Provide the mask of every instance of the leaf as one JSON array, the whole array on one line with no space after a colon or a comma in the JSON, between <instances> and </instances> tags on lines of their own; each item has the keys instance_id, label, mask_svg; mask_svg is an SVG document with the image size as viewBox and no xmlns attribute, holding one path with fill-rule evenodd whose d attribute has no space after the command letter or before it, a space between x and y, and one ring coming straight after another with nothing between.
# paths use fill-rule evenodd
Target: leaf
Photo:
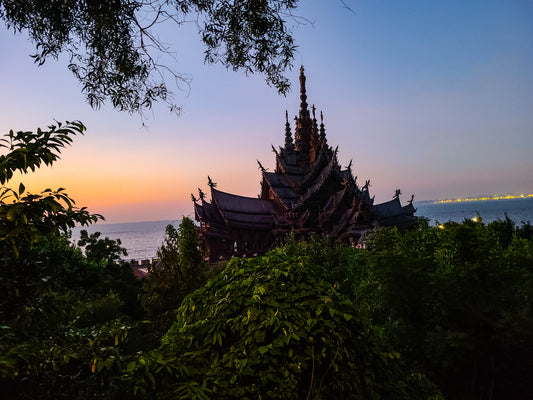
<instances>
[{"instance_id":1,"label":"leaf","mask_svg":"<svg viewBox=\"0 0 533 400\"><path fill-rule=\"evenodd\" d=\"M21 182L19 186L19 192L18 190L19 195L22 195L24 193L25 189L25 187L22 182Z\"/></svg>"},{"instance_id":2,"label":"leaf","mask_svg":"<svg viewBox=\"0 0 533 400\"><path fill-rule=\"evenodd\" d=\"M15 217L17 213L19 207L16 205L12 205L14 206L10 206L7 212L7 220L14 220Z\"/></svg>"}]
</instances>

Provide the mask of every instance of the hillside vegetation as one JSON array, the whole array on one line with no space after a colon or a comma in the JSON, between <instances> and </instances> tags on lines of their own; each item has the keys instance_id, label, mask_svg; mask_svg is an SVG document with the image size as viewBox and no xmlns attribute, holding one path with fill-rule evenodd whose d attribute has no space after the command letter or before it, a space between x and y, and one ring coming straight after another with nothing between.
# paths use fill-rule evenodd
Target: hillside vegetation
<instances>
[{"instance_id":1,"label":"hillside vegetation","mask_svg":"<svg viewBox=\"0 0 533 400\"><path fill-rule=\"evenodd\" d=\"M467 221L431 227L423 220L410 233L381 228L368 235L368 249L356 249L313 236L303 243L289 237L285 245L259 258L233 260L216 271L203 264L193 223L185 217L178 231L170 228L159 252L163 262L143 282L135 279L128 264L116 264L117 255L122 254L120 243L97 236L84 238L85 253L64 235L49 235L26 247L19 245L17 255L7 246L2 247L0 359L0 390L9 398L46 398L233 399L439 399L516 399L532 397L533 343L530 332L533 328L533 229L528 223L518 226L508 219L489 223Z\"/></svg>"}]
</instances>

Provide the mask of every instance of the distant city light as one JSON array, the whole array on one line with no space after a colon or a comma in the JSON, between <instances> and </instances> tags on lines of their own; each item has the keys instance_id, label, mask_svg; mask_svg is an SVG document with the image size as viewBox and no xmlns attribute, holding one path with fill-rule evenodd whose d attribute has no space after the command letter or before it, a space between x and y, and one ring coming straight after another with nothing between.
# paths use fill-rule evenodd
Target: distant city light
<instances>
[{"instance_id":1,"label":"distant city light","mask_svg":"<svg viewBox=\"0 0 533 400\"><path fill-rule=\"evenodd\" d=\"M503 195L497 195L478 197L472 197L452 199L443 199L434 201L434 204L450 203L459 202L480 201L503 200L508 199L529 198L533 198L533 194L528 194L526 195L522 194L518 195L508 194Z\"/></svg>"}]
</instances>

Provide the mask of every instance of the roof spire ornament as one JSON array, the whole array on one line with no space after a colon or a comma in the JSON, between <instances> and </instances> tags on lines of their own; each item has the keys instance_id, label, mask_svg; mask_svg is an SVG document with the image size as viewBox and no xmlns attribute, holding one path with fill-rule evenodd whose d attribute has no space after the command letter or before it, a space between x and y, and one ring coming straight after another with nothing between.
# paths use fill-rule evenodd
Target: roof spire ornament
<instances>
[{"instance_id":1,"label":"roof spire ornament","mask_svg":"<svg viewBox=\"0 0 533 400\"><path fill-rule=\"evenodd\" d=\"M316 148L318 146L319 142L319 137L317 121L315 113L316 112L316 108L314 104L313 104L311 108L312 108L312 113L313 117L312 121L311 138L312 146Z\"/></svg>"},{"instance_id":2,"label":"roof spire ornament","mask_svg":"<svg viewBox=\"0 0 533 400\"><path fill-rule=\"evenodd\" d=\"M210 177L209 175L208 177L208 186L212 189L216 187L217 185L217 183L213 182L211 178Z\"/></svg>"},{"instance_id":3,"label":"roof spire ornament","mask_svg":"<svg viewBox=\"0 0 533 400\"><path fill-rule=\"evenodd\" d=\"M258 160L256 160L258 164L259 168L263 173L268 171L268 168L264 168L260 161Z\"/></svg>"},{"instance_id":4,"label":"roof spire ornament","mask_svg":"<svg viewBox=\"0 0 533 400\"><path fill-rule=\"evenodd\" d=\"M312 146L312 122L308 108L306 90L306 79L303 66L301 66L299 79L300 81L300 97L301 101L300 108L297 120L297 126L295 130L294 137L295 149L300 152L301 160L305 164Z\"/></svg>"},{"instance_id":5,"label":"roof spire ornament","mask_svg":"<svg viewBox=\"0 0 533 400\"><path fill-rule=\"evenodd\" d=\"M304 73L304 69L303 64L300 69L300 75L299 79L300 83L300 91L301 107L300 116L303 116L308 115L308 111L307 107L308 105L306 102L307 97L306 94L306 86L305 88L306 78ZM301 114L303 113L304 115Z\"/></svg>"},{"instance_id":6,"label":"roof spire ornament","mask_svg":"<svg viewBox=\"0 0 533 400\"><path fill-rule=\"evenodd\" d=\"M286 109L286 115L285 134L285 149L288 150L292 150L294 149L294 145L290 126L288 119L288 112Z\"/></svg>"},{"instance_id":7,"label":"roof spire ornament","mask_svg":"<svg viewBox=\"0 0 533 400\"><path fill-rule=\"evenodd\" d=\"M205 200L205 194L202 190L201 188L198 188L199 197L202 202Z\"/></svg>"},{"instance_id":8,"label":"roof spire ornament","mask_svg":"<svg viewBox=\"0 0 533 400\"><path fill-rule=\"evenodd\" d=\"M395 192L395 193L393 197L393 199L396 198L400 198L398 197L402 194L400 189L396 189Z\"/></svg>"},{"instance_id":9,"label":"roof spire ornament","mask_svg":"<svg viewBox=\"0 0 533 400\"><path fill-rule=\"evenodd\" d=\"M195 203L198 201L194 195L195 194L191 193L191 200Z\"/></svg>"},{"instance_id":10,"label":"roof spire ornament","mask_svg":"<svg viewBox=\"0 0 533 400\"><path fill-rule=\"evenodd\" d=\"M320 138L321 140L325 140L326 138L325 127L323 121L323 114L321 110L320 115L321 120L320 129Z\"/></svg>"}]
</instances>

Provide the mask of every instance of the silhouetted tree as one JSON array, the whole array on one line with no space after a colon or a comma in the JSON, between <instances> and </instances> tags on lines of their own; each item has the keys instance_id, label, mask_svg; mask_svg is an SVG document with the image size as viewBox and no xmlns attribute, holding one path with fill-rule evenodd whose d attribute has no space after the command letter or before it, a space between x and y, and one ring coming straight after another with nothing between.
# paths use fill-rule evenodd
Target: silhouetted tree
<instances>
[{"instance_id":1,"label":"silhouetted tree","mask_svg":"<svg viewBox=\"0 0 533 400\"><path fill-rule=\"evenodd\" d=\"M290 85L282 73L291 65L295 48L291 34L284 19L290 17L299 0L252 0L231 2L220 0L124 0L102 1L34 1L24 0L18 1L0 0L0 17L8 28L16 32L26 31L36 47L35 62L41 65L51 57L56 59L62 52L70 58L69 68L80 82L87 100L93 108L98 108L106 101L110 101L116 109L133 112L149 109L154 101L165 101L175 110L180 110L171 104L172 96L166 81L172 78L178 88L188 81L188 77L178 73L167 65L160 64L161 54L172 54L171 49L158 38L157 29L159 24L168 23L179 27L186 23L195 23L205 48L205 62L210 64L219 63L234 70L241 70L247 74L257 72L265 75L267 83L284 94Z\"/></svg>"}]
</instances>

